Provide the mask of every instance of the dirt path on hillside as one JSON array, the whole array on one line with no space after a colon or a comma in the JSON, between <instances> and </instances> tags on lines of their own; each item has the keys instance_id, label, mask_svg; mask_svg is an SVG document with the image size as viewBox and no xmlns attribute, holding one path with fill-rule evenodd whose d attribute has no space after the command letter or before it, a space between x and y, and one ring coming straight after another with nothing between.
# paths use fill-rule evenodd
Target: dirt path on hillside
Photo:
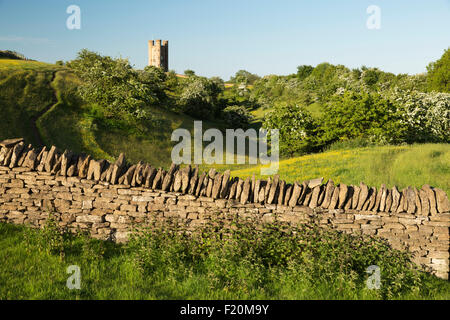
<instances>
[{"instance_id":1,"label":"dirt path on hillside","mask_svg":"<svg viewBox=\"0 0 450 320\"><path fill-rule=\"evenodd\" d=\"M54 80L55 80L56 74L59 71L53 71L52 73L52 77L49 83L53 91L53 98L51 102L42 110L35 115L30 118L30 124L31 130L35 139L35 140L39 146L43 146L44 142L37 126L37 122L39 119L41 117L49 110L58 102L55 89L51 86Z\"/></svg>"}]
</instances>

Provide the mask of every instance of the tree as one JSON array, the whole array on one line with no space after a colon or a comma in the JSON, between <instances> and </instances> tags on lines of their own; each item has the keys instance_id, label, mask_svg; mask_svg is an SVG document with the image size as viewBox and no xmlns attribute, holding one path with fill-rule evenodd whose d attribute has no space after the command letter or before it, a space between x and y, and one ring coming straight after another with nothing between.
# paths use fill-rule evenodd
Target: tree
<instances>
[{"instance_id":1,"label":"tree","mask_svg":"<svg viewBox=\"0 0 450 320\"><path fill-rule=\"evenodd\" d=\"M301 106L286 105L275 107L274 110L267 113L264 119L263 126L266 129L278 129L280 134L280 151L281 155L293 156L295 154L299 154L311 152L317 150L318 146L317 142L318 142L317 138L319 127L309 112Z\"/></svg>"},{"instance_id":2,"label":"tree","mask_svg":"<svg viewBox=\"0 0 450 320\"><path fill-rule=\"evenodd\" d=\"M362 72L359 68L355 68L351 70L351 73L354 80L359 81L360 77L361 79Z\"/></svg>"},{"instance_id":3,"label":"tree","mask_svg":"<svg viewBox=\"0 0 450 320\"><path fill-rule=\"evenodd\" d=\"M184 75L189 76L187 77L195 76L195 72L192 70L189 69L184 71Z\"/></svg>"},{"instance_id":4,"label":"tree","mask_svg":"<svg viewBox=\"0 0 450 320\"><path fill-rule=\"evenodd\" d=\"M368 68L363 71L361 76L363 81L367 86L372 87L376 85L379 79L379 72L377 68Z\"/></svg>"},{"instance_id":5,"label":"tree","mask_svg":"<svg viewBox=\"0 0 450 320\"><path fill-rule=\"evenodd\" d=\"M346 92L342 95L334 96L326 107L323 119L323 125L324 135L320 138L326 144L341 140L351 140L357 138L367 139L376 143L397 143L403 141L406 127L402 120L402 115L393 103L387 99L376 93L371 94L365 93Z\"/></svg>"},{"instance_id":6,"label":"tree","mask_svg":"<svg viewBox=\"0 0 450 320\"><path fill-rule=\"evenodd\" d=\"M450 47L444 53L440 59L434 62L432 62L427 66L428 76L428 87L429 91L434 91L450 93Z\"/></svg>"},{"instance_id":7,"label":"tree","mask_svg":"<svg viewBox=\"0 0 450 320\"><path fill-rule=\"evenodd\" d=\"M251 73L245 70L240 70L236 72L235 76L230 78L230 82L232 83L239 84L246 84L244 85L252 84L257 80L261 78L258 75L254 74Z\"/></svg>"},{"instance_id":8,"label":"tree","mask_svg":"<svg viewBox=\"0 0 450 320\"><path fill-rule=\"evenodd\" d=\"M253 117L249 111L243 106L236 105L232 105L225 108L222 112L223 113L222 117L231 128L247 128L250 124L253 119Z\"/></svg>"},{"instance_id":9,"label":"tree","mask_svg":"<svg viewBox=\"0 0 450 320\"><path fill-rule=\"evenodd\" d=\"M160 101L164 101L167 97L165 91L167 87L166 82L168 77L162 68L154 66L148 66L143 69L145 70L138 71L138 77L139 81L147 87L151 89L156 98Z\"/></svg>"},{"instance_id":10,"label":"tree","mask_svg":"<svg viewBox=\"0 0 450 320\"><path fill-rule=\"evenodd\" d=\"M218 100L218 96L223 90L223 88L217 81L208 79L203 77L194 76L184 79L181 83L182 87L179 102L181 105L182 111L194 117L202 119L210 119L220 112L220 104Z\"/></svg>"},{"instance_id":11,"label":"tree","mask_svg":"<svg viewBox=\"0 0 450 320\"><path fill-rule=\"evenodd\" d=\"M331 64L327 63L322 63L317 65L308 77L304 80L304 88L310 91L315 94L320 103L325 103L332 96L341 85L341 80L339 76L343 71L347 71L345 67L341 66L335 66Z\"/></svg>"},{"instance_id":12,"label":"tree","mask_svg":"<svg viewBox=\"0 0 450 320\"><path fill-rule=\"evenodd\" d=\"M209 80L215 83L219 89L221 91L225 90L225 84L224 80L219 77L215 76L216 77L211 77Z\"/></svg>"},{"instance_id":13,"label":"tree","mask_svg":"<svg viewBox=\"0 0 450 320\"><path fill-rule=\"evenodd\" d=\"M155 104L159 103L159 96L161 93L161 89L157 84L158 80L154 77L159 72L152 69L146 69L143 73L139 73L131 67L128 60L120 58L116 59L83 49L78 54L77 59L67 63L67 66L73 69L78 74L82 81L78 89L82 98L87 102L98 105L104 110L106 115L112 117L130 116L133 118L142 118L147 116L147 110L149 105Z\"/></svg>"},{"instance_id":14,"label":"tree","mask_svg":"<svg viewBox=\"0 0 450 320\"><path fill-rule=\"evenodd\" d=\"M315 68L309 65L302 65L297 67L297 78L301 80L303 80L307 78L312 72L314 69Z\"/></svg>"},{"instance_id":15,"label":"tree","mask_svg":"<svg viewBox=\"0 0 450 320\"><path fill-rule=\"evenodd\" d=\"M397 90L390 99L394 100L402 114L402 121L407 127L405 140L409 143L426 142L441 142L450 143L450 94L446 93L436 92L427 93L408 90Z\"/></svg>"},{"instance_id":16,"label":"tree","mask_svg":"<svg viewBox=\"0 0 450 320\"><path fill-rule=\"evenodd\" d=\"M172 92L175 93L180 86L179 85L180 79L177 75L177 74L173 69L165 74L166 76L165 85L167 90Z\"/></svg>"}]
</instances>

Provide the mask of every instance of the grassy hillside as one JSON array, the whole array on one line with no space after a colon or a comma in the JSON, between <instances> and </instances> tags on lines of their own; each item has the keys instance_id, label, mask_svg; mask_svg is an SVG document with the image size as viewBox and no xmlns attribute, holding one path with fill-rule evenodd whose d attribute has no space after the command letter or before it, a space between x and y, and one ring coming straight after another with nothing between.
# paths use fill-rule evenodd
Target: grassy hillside
<instances>
[{"instance_id":1,"label":"grassy hillside","mask_svg":"<svg viewBox=\"0 0 450 320\"><path fill-rule=\"evenodd\" d=\"M50 85L58 68L54 66L43 63L17 60L0 59L0 116L2 120L0 124L0 139L10 138L16 136L22 136L32 143L39 144L39 139L36 135L33 119L37 117L57 101Z\"/></svg>"},{"instance_id":2,"label":"grassy hillside","mask_svg":"<svg viewBox=\"0 0 450 320\"><path fill-rule=\"evenodd\" d=\"M331 151L294 158L280 161L279 175L290 182L299 181L320 177L331 179L337 183L358 184L362 181L369 185L378 186L384 183L391 187L395 185L402 188L410 185L420 187L426 183L444 190L450 195L450 144L421 144L408 146L393 146L373 147ZM250 176L254 173L259 175L260 165L233 171L233 175L241 177Z\"/></svg>"},{"instance_id":3,"label":"grassy hillside","mask_svg":"<svg viewBox=\"0 0 450 320\"><path fill-rule=\"evenodd\" d=\"M0 63L0 115L5 121L0 122L0 139L15 137L24 137L26 141L37 145L44 144L48 146L55 145L62 149L68 149L79 153L83 152L91 154L96 158L103 158L111 160L118 156L120 152L124 152L128 160L132 162L143 160L157 166L169 166L171 150L174 143L169 140L173 130L177 128L185 128L193 132L193 123L194 119L188 116L157 108L153 110L154 122L142 123L140 129L126 124L99 117L94 106L84 104L75 96L75 90L80 80L67 68L39 62L2 59ZM219 128L223 125L219 123L204 122L204 128L214 127Z\"/></svg>"}]
</instances>

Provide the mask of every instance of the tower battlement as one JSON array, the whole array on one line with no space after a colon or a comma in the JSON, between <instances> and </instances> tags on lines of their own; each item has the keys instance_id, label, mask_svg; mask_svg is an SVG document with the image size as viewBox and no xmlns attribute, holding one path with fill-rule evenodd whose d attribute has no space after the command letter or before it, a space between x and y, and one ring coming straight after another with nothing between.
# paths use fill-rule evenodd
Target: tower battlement
<instances>
[{"instance_id":1,"label":"tower battlement","mask_svg":"<svg viewBox=\"0 0 450 320\"><path fill-rule=\"evenodd\" d=\"M163 68L167 73L168 69L168 40L161 41L163 40L157 39L159 40L148 40L148 65Z\"/></svg>"}]
</instances>

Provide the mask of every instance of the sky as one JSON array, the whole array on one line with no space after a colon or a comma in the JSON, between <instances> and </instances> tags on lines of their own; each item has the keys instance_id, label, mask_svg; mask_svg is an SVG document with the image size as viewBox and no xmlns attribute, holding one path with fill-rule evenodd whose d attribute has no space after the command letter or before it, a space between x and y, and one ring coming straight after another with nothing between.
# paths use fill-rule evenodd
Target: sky
<instances>
[{"instance_id":1,"label":"sky","mask_svg":"<svg viewBox=\"0 0 450 320\"><path fill-rule=\"evenodd\" d=\"M259 75L295 73L298 65L316 65L323 62L345 65L350 68L365 66L378 68L387 72L413 74L425 72L427 64L438 59L450 45L450 0L327 0L129 0L125 1L109 0L0 0L0 50L15 50L32 59L53 63L58 60L72 60L83 47L108 56L128 58L135 68L144 68L147 63L147 41L153 39L169 40L169 69L182 73L188 69L194 70L196 74L209 77L217 75L227 81L237 70L244 69ZM80 7L80 29L68 29L66 22L71 15L66 11L71 4ZM367 12L368 6L378 6L380 12L378 21L373 11ZM379 23L379 29L368 28L368 19L372 27L374 21Z\"/></svg>"}]
</instances>

